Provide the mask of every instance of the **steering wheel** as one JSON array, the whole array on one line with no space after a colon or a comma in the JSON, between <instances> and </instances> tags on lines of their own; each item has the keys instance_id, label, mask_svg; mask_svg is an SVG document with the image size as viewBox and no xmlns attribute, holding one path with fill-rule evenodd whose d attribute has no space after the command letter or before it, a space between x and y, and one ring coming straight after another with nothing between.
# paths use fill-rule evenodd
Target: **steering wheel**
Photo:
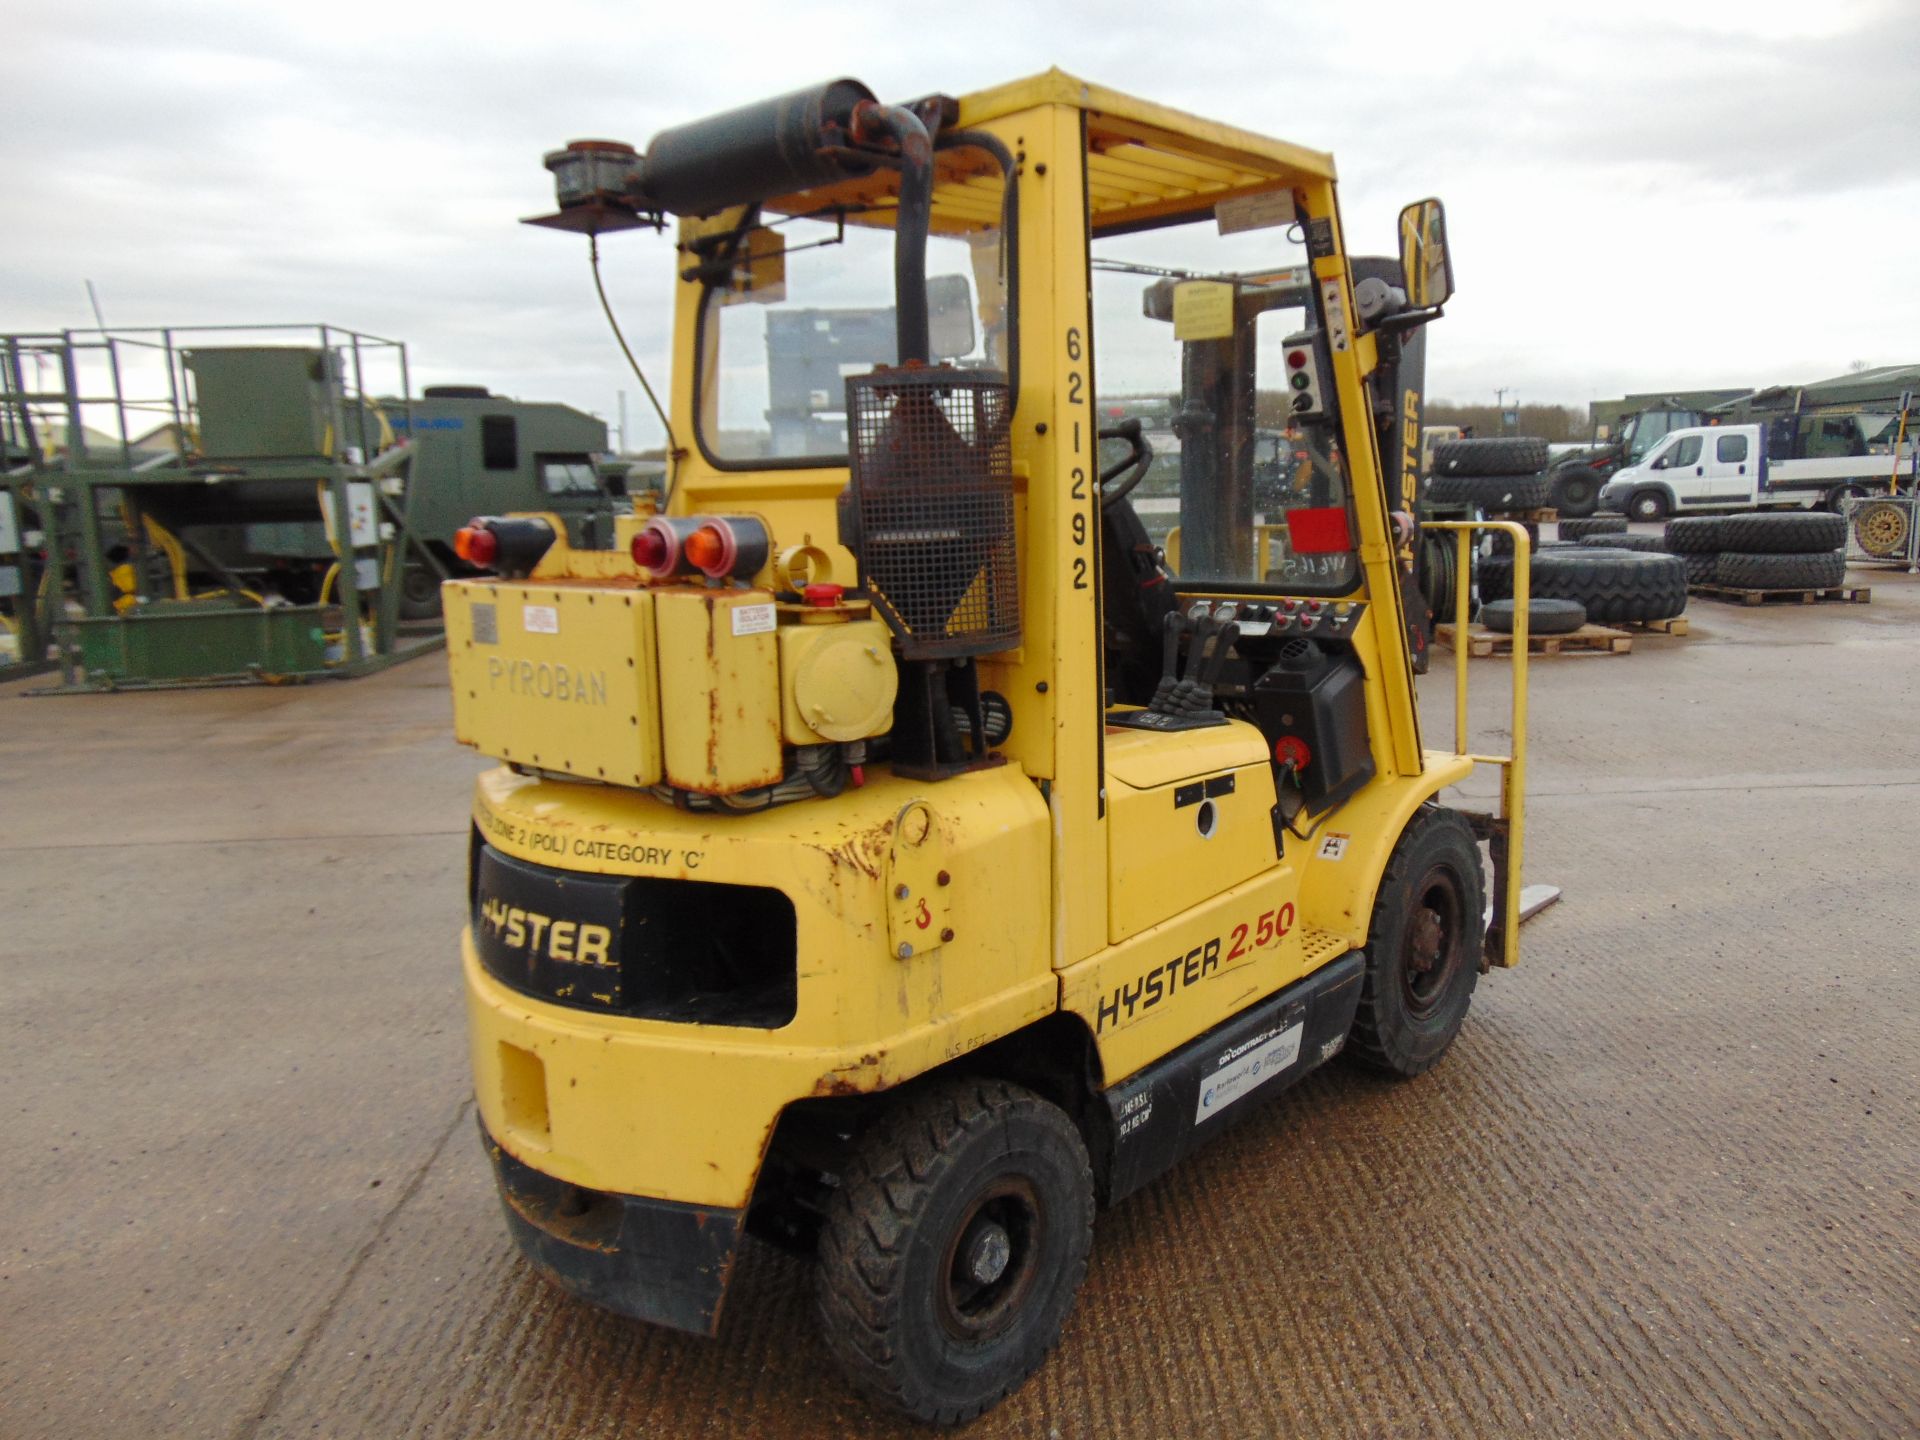
<instances>
[{"instance_id":1,"label":"steering wheel","mask_svg":"<svg viewBox=\"0 0 1920 1440\"><path fill-rule=\"evenodd\" d=\"M1098 440L1119 439L1128 443L1132 454L1100 472L1101 501L1103 509L1126 497L1144 477L1154 457L1154 452L1144 437L1141 420L1127 419L1110 428L1100 429L1097 433Z\"/></svg>"}]
</instances>

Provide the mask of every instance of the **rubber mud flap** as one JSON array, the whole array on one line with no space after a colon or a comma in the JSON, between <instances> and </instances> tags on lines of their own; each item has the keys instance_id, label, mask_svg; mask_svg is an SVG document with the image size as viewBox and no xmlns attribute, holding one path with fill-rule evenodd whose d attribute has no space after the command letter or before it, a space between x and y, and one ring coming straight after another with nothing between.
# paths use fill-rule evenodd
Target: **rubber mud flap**
<instances>
[{"instance_id":1,"label":"rubber mud flap","mask_svg":"<svg viewBox=\"0 0 1920 1440\"><path fill-rule=\"evenodd\" d=\"M481 1124L482 1139L493 1167L511 1235L525 1258L568 1293L607 1310L675 1330L712 1337L716 1330L742 1226L743 1212L583 1189L542 1173L505 1152Z\"/></svg>"}]
</instances>

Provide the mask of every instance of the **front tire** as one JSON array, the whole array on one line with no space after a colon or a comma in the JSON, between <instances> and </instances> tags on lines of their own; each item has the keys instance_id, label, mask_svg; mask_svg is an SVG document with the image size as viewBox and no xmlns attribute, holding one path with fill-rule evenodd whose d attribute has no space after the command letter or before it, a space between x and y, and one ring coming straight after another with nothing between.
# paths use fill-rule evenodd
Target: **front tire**
<instances>
[{"instance_id":1,"label":"front tire","mask_svg":"<svg viewBox=\"0 0 1920 1440\"><path fill-rule=\"evenodd\" d=\"M1670 512L1670 506L1664 494L1656 490L1643 490L1634 494L1628 503L1628 513L1633 520L1645 522L1656 522L1666 519Z\"/></svg>"},{"instance_id":2,"label":"front tire","mask_svg":"<svg viewBox=\"0 0 1920 1440\"><path fill-rule=\"evenodd\" d=\"M1466 820L1456 811L1431 805L1418 812L1401 837L1383 875L1369 929L1363 990L1347 1049L1361 1063L1404 1079L1423 1074L1445 1053L1464 1023L1478 976L1485 931L1485 892L1478 844Z\"/></svg>"},{"instance_id":3,"label":"front tire","mask_svg":"<svg viewBox=\"0 0 1920 1440\"><path fill-rule=\"evenodd\" d=\"M852 1384L872 1401L923 1422L948 1425L970 1420L1020 1388L1055 1344L1086 1272L1094 1212L1093 1180L1085 1144L1065 1112L1028 1090L994 1079L947 1081L904 1096L868 1131L830 1204L819 1249L816 1301L823 1334Z\"/></svg>"}]
</instances>

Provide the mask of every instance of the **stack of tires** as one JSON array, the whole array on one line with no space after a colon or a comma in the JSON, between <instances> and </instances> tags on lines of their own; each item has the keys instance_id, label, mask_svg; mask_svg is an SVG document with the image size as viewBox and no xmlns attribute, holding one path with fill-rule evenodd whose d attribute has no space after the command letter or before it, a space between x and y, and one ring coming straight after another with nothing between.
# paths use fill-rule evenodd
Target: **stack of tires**
<instances>
[{"instance_id":1,"label":"stack of tires","mask_svg":"<svg viewBox=\"0 0 1920 1440\"><path fill-rule=\"evenodd\" d=\"M1687 567L1681 556L1658 552L1658 537L1628 536L1622 532L1585 533L1576 540L1545 544L1534 552L1530 569L1530 629L1539 634L1571 632L1587 621L1607 625L1671 619L1685 612L1688 595ZM1480 560L1479 577L1483 623L1491 629L1510 628L1513 587L1513 556L1489 554ZM1569 603L1582 612L1579 620L1567 624ZM1561 522L1563 537L1574 522Z\"/></svg>"},{"instance_id":2,"label":"stack of tires","mask_svg":"<svg viewBox=\"0 0 1920 1440\"><path fill-rule=\"evenodd\" d=\"M1543 509L1549 504L1550 485L1544 472L1547 460L1547 442L1533 437L1492 437L1448 441L1435 445L1431 473L1423 496L1433 506L1468 506L1491 515Z\"/></svg>"},{"instance_id":3,"label":"stack of tires","mask_svg":"<svg viewBox=\"0 0 1920 1440\"><path fill-rule=\"evenodd\" d=\"M1836 588L1845 582L1847 521L1841 516L1823 512L1771 512L1722 516L1685 517L1667 523L1663 543L1685 562L1690 586L1714 585L1741 590L1804 590Z\"/></svg>"}]
</instances>

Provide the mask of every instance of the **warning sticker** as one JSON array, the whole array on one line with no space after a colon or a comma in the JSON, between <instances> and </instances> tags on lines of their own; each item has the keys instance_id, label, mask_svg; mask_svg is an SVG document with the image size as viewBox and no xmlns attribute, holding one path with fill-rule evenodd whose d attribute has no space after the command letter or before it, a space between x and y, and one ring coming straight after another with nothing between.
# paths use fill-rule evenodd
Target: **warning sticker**
<instances>
[{"instance_id":1,"label":"warning sticker","mask_svg":"<svg viewBox=\"0 0 1920 1440\"><path fill-rule=\"evenodd\" d=\"M776 627L776 609L772 602L739 606L731 611L732 635L743 636L772 632Z\"/></svg>"},{"instance_id":2,"label":"warning sticker","mask_svg":"<svg viewBox=\"0 0 1920 1440\"><path fill-rule=\"evenodd\" d=\"M1317 853L1317 858L1332 861L1340 861L1344 858L1351 840L1351 834L1334 832L1323 837Z\"/></svg>"},{"instance_id":3,"label":"warning sticker","mask_svg":"<svg viewBox=\"0 0 1920 1440\"><path fill-rule=\"evenodd\" d=\"M1251 1048L1241 1048L1236 1056L1232 1051L1221 1057L1223 1062L1217 1072L1201 1079L1195 1119L1198 1124L1219 1112L1291 1066L1299 1056L1305 1026L1302 1021L1254 1043Z\"/></svg>"},{"instance_id":4,"label":"warning sticker","mask_svg":"<svg viewBox=\"0 0 1920 1440\"><path fill-rule=\"evenodd\" d=\"M523 627L527 633L559 634L558 609L554 606L528 604L523 607Z\"/></svg>"},{"instance_id":5,"label":"warning sticker","mask_svg":"<svg viewBox=\"0 0 1920 1440\"><path fill-rule=\"evenodd\" d=\"M1277 191L1219 201L1214 208L1220 235L1291 224L1297 219L1292 192Z\"/></svg>"}]
</instances>

